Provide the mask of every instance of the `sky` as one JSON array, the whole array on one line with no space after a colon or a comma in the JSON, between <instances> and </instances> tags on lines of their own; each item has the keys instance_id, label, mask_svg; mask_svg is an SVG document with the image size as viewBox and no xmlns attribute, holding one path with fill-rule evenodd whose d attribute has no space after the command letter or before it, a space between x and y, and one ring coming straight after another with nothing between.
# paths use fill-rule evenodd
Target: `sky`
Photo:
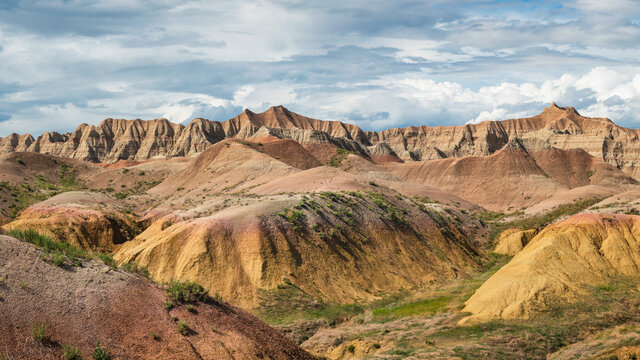
<instances>
[{"instance_id":1,"label":"sky","mask_svg":"<svg viewBox=\"0 0 640 360\"><path fill-rule=\"evenodd\" d=\"M13 132L38 134L47 131L72 132L80 123L97 124L105 118L163 118L187 124L195 116L224 121L247 108L258 113L274 105L282 105L297 113L315 118L355 123L367 131L414 125L452 125L535 115L554 101L563 106L574 106L583 116L608 117L620 125L640 128L640 0L508 1L325 0L321 1L273 0L258 1L38 0L1 0L0 5L0 137Z\"/></svg>"}]
</instances>

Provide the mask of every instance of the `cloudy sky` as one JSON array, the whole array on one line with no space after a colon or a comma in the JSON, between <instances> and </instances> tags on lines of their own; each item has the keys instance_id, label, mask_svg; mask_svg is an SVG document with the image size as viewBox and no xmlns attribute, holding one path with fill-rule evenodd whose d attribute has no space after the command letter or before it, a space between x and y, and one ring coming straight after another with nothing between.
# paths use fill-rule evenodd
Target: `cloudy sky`
<instances>
[{"instance_id":1,"label":"cloudy sky","mask_svg":"<svg viewBox=\"0 0 640 360\"><path fill-rule=\"evenodd\" d=\"M247 108L258 112L278 103L306 116L352 122L370 130L409 125L447 125L533 115L552 102L576 107L583 115L605 116L625 126L640 127L640 0L510 1L325 0L321 1L273 0L269 1L25 0L1 0L0 5L0 137L13 132L71 131L81 123L96 124L106 117L142 118L147 119L162 117L178 122L187 122L195 116L224 121Z\"/></svg>"}]
</instances>

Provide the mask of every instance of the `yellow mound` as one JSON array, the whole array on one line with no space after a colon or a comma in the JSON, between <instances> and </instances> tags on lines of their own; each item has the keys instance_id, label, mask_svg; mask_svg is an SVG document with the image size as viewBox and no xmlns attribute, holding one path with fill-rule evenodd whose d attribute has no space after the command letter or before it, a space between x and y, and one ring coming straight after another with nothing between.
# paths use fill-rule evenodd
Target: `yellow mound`
<instances>
[{"instance_id":1,"label":"yellow mound","mask_svg":"<svg viewBox=\"0 0 640 360\"><path fill-rule=\"evenodd\" d=\"M310 295L330 301L350 302L373 298L377 292L390 292L428 284L431 280L456 277L475 267L479 257L468 237L454 222L455 217L464 222L472 221L463 213L451 211L452 215L435 205L433 209L420 207L405 198L401 200L391 196L371 198L369 194L352 194L327 193L306 196L281 196L244 206L234 206L208 217L173 223L160 220L132 241L125 244L113 257L118 261L135 261L148 267L154 280L167 281L174 279L198 281L212 293L219 293L224 299L246 307L255 307L260 290L274 289L289 281Z\"/></svg>"},{"instance_id":2,"label":"yellow mound","mask_svg":"<svg viewBox=\"0 0 640 360\"><path fill-rule=\"evenodd\" d=\"M513 256L523 249L538 232L538 230L536 229L521 230L513 228L512 229L508 229L501 233L496 242L496 246L494 250L495 253Z\"/></svg>"},{"instance_id":3,"label":"yellow mound","mask_svg":"<svg viewBox=\"0 0 640 360\"><path fill-rule=\"evenodd\" d=\"M536 311L544 307L545 302L560 299L570 301L583 293L585 285L595 285L606 281L608 276L617 274L628 275L640 275L640 216L580 214L549 226L532 239L530 243L507 264L486 281L467 302L463 311L472 313L472 316L463 319L463 323L494 318L528 318Z\"/></svg>"},{"instance_id":4,"label":"yellow mound","mask_svg":"<svg viewBox=\"0 0 640 360\"><path fill-rule=\"evenodd\" d=\"M58 195L28 208L16 219L2 227L3 231L33 229L41 233L49 235L54 239L72 244L88 250L113 251L126 241L133 238L139 232L136 222L118 211L119 209L114 200L106 195L80 192L71 192Z\"/></svg>"}]
</instances>

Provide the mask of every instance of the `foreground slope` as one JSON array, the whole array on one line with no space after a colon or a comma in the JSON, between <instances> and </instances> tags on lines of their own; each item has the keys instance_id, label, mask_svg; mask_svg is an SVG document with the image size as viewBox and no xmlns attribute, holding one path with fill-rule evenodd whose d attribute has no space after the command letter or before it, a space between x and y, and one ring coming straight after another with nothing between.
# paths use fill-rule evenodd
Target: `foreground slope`
<instances>
[{"instance_id":1,"label":"foreground slope","mask_svg":"<svg viewBox=\"0 0 640 360\"><path fill-rule=\"evenodd\" d=\"M544 309L550 301L573 301L585 291L585 286L593 286L609 282L609 277L614 275L633 276L640 276L640 217L628 215L577 214L561 222L550 225L533 238L512 260L482 285L467 302L463 311L473 313L467 320L484 320L494 318L527 318Z\"/></svg>"},{"instance_id":2,"label":"foreground slope","mask_svg":"<svg viewBox=\"0 0 640 360\"><path fill-rule=\"evenodd\" d=\"M312 359L309 355L256 318L235 307L220 302L200 303L194 305L195 311L191 312L180 306L167 311L163 305L167 298L165 292L144 278L117 270L95 261L85 261L82 267L60 267L41 259L40 252L32 245L7 236L0 236L0 314L0 354L7 359L57 359L61 357L63 345L76 346L86 357L92 353L99 339L101 346L110 349L114 359L304 359ZM32 326L45 322L45 339L38 341L31 334ZM181 335L172 316L188 322L191 331L185 336Z\"/></svg>"}]
</instances>

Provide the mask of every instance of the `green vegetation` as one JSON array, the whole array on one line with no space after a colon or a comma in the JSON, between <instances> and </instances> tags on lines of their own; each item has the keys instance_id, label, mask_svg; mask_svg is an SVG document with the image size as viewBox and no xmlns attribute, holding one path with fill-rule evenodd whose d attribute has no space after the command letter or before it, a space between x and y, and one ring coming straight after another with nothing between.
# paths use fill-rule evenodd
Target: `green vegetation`
<instances>
[{"instance_id":1,"label":"green vegetation","mask_svg":"<svg viewBox=\"0 0 640 360\"><path fill-rule=\"evenodd\" d=\"M33 229L20 230L13 229L5 234L30 243L43 250L41 257L44 260L50 261L59 266L63 265L68 261L73 266L82 266L82 259L95 259L100 260L113 269L117 269L117 265L114 259L108 254L96 252L92 254L80 248L68 243L56 241L47 236L40 233ZM141 275L147 278L151 277L146 266L141 266L134 262L120 264L120 268L125 271L132 273Z\"/></svg>"},{"instance_id":2,"label":"green vegetation","mask_svg":"<svg viewBox=\"0 0 640 360\"><path fill-rule=\"evenodd\" d=\"M104 253L100 253L96 254L96 257L104 262L105 264L109 266L113 269L117 269L117 264L115 260L108 254Z\"/></svg>"},{"instance_id":3,"label":"green vegetation","mask_svg":"<svg viewBox=\"0 0 640 360\"><path fill-rule=\"evenodd\" d=\"M150 334L153 340L158 341L160 338L157 332L152 330Z\"/></svg>"},{"instance_id":4,"label":"green vegetation","mask_svg":"<svg viewBox=\"0 0 640 360\"><path fill-rule=\"evenodd\" d=\"M390 221L397 224L403 225L407 225L408 221L403 217L408 213L406 209L401 209L397 208L394 204L388 201L381 193L377 192L369 192L368 195L371 200L382 210L386 213L382 218Z\"/></svg>"},{"instance_id":5,"label":"green vegetation","mask_svg":"<svg viewBox=\"0 0 640 360\"><path fill-rule=\"evenodd\" d=\"M174 306L173 302L171 301L167 301L163 303L165 310L171 310Z\"/></svg>"},{"instance_id":6,"label":"green vegetation","mask_svg":"<svg viewBox=\"0 0 640 360\"><path fill-rule=\"evenodd\" d=\"M338 167L341 163L351 152L345 149L341 148L337 148L335 154L331 156L329 160L327 165L334 167Z\"/></svg>"},{"instance_id":7,"label":"green vegetation","mask_svg":"<svg viewBox=\"0 0 640 360\"><path fill-rule=\"evenodd\" d=\"M503 213L487 212L476 214L477 217L491 225L490 240L494 240L500 233L509 228L527 229L542 228L562 217L575 214L589 208L595 204L603 200L603 198L590 198L592 199L579 200L569 204L560 205L545 214L530 217L507 222L499 221L506 217L521 214L519 213L507 214Z\"/></svg>"},{"instance_id":8,"label":"green vegetation","mask_svg":"<svg viewBox=\"0 0 640 360\"><path fill-rule=\"evenodd\" d=\"M185 307L186 310L192 313L196 313L197 312L194 307L193 305L189 304L188 303Z\"/></svg>"},{"instance_id":9,"label":"green vegetation","mask_svg":"<svg viewBox=\"0 0 640 360\"><path fill-rule=\"evenodd\" d=\"M121 269L127 272L140 275L146 278L150 278L150 273L147 267L145 266L139 265L138 263L134 262L125 262L127 263L122 263L120 266Z\"/></svg>"},{"instance_id":10,"label":"green vegetation","mask_svg":"<svg viewBox=\"0 0 640 360\"><path fill-rule=\"evenodd\" d=\"M73 167L64 163L61 163L60 168L60 173L59 175L61 187L66 190L70 190L76 188L76 175Z\"/></svg>"},{"instance_id":11,"label":"green vegetation","mask_svg":"<svg viewBox=\"0 0 640 360\"><path fill-rule=\"evenodd\" d=\"M381 308L373 310L373 315L379 319L390 319L427 314L433 314L444 311L451 300L450 297L443 296L432 299L421 300L402 305L399 305L388 308Z\"/></svg>"},{"instance_id":12,"label":"green vegetation","mask_svg":"<svg viewBox=\"0 0 640 360\"><path fill-rule=\"evenodd\" d=\"M188 281L183 282L175 281L171 281L167 286L166 290L168 297L174 301L186 303L193 303L201 301L205 302L209 299L208 292L200 285L194 282Z\"/></svg>"},{"instance_id":13,"label":"green vegetation","mask_svg":"<svg viewBox=\"0 0 640 360\"><path fill-rule=\"evenodd\" d=\"M303 229L303 222L304 214L302 211L290 209L287 208L277 213L277 215L287 220L287 221L296 233L300 233Z\"/></svg>"},{"instance_id":14,"label":"green vegetation","mask_svg":"<svg viewBox=\"0 0 640 360\"><path fill-rule=\"evenodd\" d=\"M365 310L362 304L352 304L326 303L318 298L314 298L302 290L290 281L285 281L275 289L269 290L262 290L259 295L259 308L257 312L261 319L272 325L279 325L292 323L301 320L309 320L324 319L331 323L337 323L343 321L356 314L360 314Z\"/></svg>"},{"instance_id":15,"label":"green vegetation","mask_svg":"<svg viewBox=\"0 0 640 360\"><path fill-rule=\"evenodd\" d=\"M43 259L47 260L51 260L58 265L62 265L66 259L70 262L72 266L80 266L81 262L80 259L85 259L90 257L87 252L77 247L67 243L55 241L49 237L38 232L32 229L22 230L12 229L6 234L8 235L27 242L31 243L40 248L44 251Z\"/></svg>"},{"instance_id":16,"label":"green vegetation","mask_svg":"<svg viewBox=\"0 0 640 360\"><path fill-rule=\"evenodd\" d=\"M355 346L353 344L349 344L351 345L347 346L347 351L351 353L354 353L355 349Z\"/></svg>"},{"instance_id":17,"label":"green vegetation","mask_svg":"<svg viewBox=\"0 0 640 360\"><path fill-rule=\"evenodd\" d=\"M191 329L190 330L188 322L184 321L179 321L177 324L178 331L184 336L186 336L190 333Z\"/></svg>"},{"instance_id":18,"label":"green vegetation","mask_svg":"<svg viewBox=\"0 0 640 360\"><path fill-rule=\"evenodd\" d=\"M80 350L77 348L73 346L69 345L64 345L63 348L63 355L65 359L66 360L82 360L82 356Z\"/></svg>"},{"instance_id":19,"label":"green vegetation","mask_svg":"<svg viewBox=\"0 0 640 360\"><path fill-rule=\"evenodd\" d=\"M34 339L38 342L43 343L46 339L46 325L44 321L40 322L42 323L38 323L32 326L32 335Z\"/></svg>"},{"instance_id":20,"label":"green vegetation","mask_svg":"<svg viewBox=\"0 0 640 360\"><path fill-rule=\"evenodd\" d=\"M24 166L25 164L25 162L20 158L16 158L16 162L19 164Z\"/></svg>"},{"instance_id":21,"label":"green vegetation","mask_svg":"<svg viewBox=\"0 0 640 360\"><path fill-rule=\"evenodd\" d=\"M118 199L124 199L130 196L135 195L139 195L143 193L149 189L159 184L162 181L157 180L153 181L140 181L136 182L135 186L131 188L117 192L113 195ZM109 187L104 190L108 192L113 192L114 190L113 188ZM126 188L126 184L121 184L121 188ZM185 188L178 188L177 192L184 189Z\"/></svg>"},{"instance_id":22,"label":"green vegetation","mask_svg":"<svg viewBox=\"0 0 640 360\"><path fill-rule=\"evenodd\" d=\"M111 359L110 350L106 348L101 347L100 345L100 341L98 339L96 346L96 347L92 355L93 359L96 360L109 360Z\"/></svg>"}]
</instances>

